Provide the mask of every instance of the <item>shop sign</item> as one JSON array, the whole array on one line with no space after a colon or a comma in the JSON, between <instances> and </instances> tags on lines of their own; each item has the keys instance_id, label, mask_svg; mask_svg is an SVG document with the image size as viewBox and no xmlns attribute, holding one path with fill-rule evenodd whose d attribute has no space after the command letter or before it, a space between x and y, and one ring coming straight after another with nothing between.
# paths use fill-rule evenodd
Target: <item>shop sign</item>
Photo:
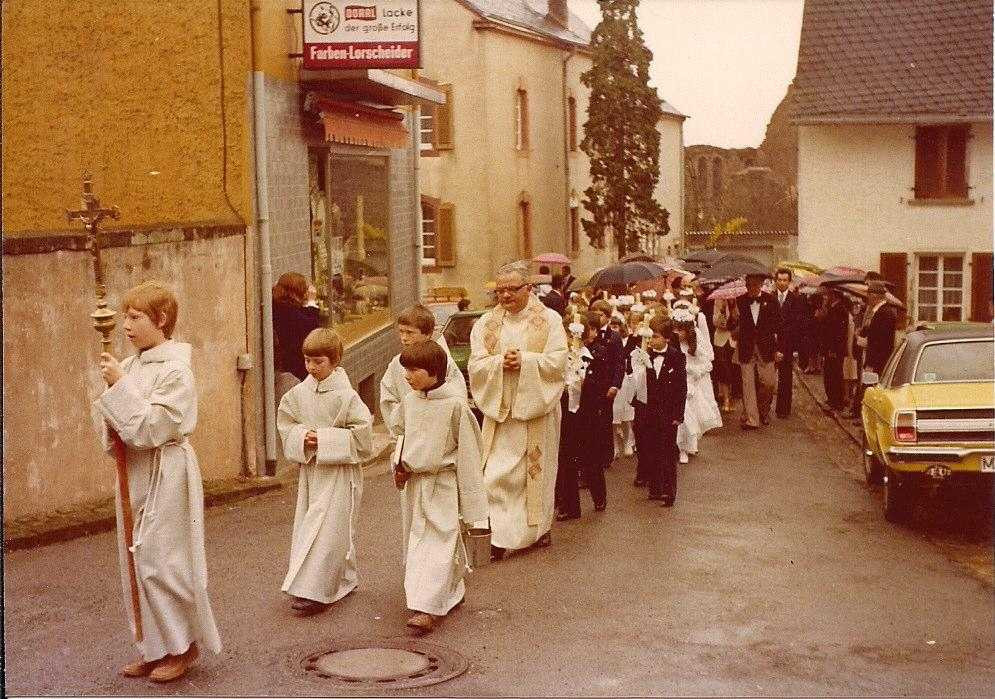
<instances>
[{"instance_id":1,"label":"shop sign","mask_svg":"<svg viewBox=\"0 0 995 699\"><path fill-rule=\"evenodd\" d=\"M325 69L420 68L419 45L419 0L303 0L303 68L312 70Z\"/></svg>"}]
</instances>

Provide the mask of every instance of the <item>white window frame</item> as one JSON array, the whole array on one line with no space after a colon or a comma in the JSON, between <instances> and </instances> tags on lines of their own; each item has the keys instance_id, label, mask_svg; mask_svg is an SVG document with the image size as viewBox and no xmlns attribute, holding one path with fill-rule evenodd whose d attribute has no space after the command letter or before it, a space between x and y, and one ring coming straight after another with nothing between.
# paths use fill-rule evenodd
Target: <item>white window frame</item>
<instances>
[{"instance_id":1,"label":"white window frame","mask_svg":"<svg viewBox=\"0 0 995 699\"><path fill-rule=\"evenodd\" d=\"M433 151L435 147L434 130L435 132L435 118L434 109L430 107L422 107L419 117L419 123L420 151Z\"/></svg>"},{"instance_id":2,"label":"white window frame","mask_svg":"<svg viewBox=\"0 0 995 699\"><path fill-rule=\"evenodd\" d=\"M436 265L436 256L435 258L438 214L438 207L430 204L422 203L422 221L421 225L422 257L422 265L430 267ZM426 239L431 237L431 244L427 243Z\"/></svg>"},{"instance_id":3,"label":"white window frame","mask_svg":"<svg viewBox=\"0 0 995 699\"><path fill-rule=\"evenodd\" d=\"M916 253L915 275L914 280L913 297L915 305L915 317L917 322L934 322L943 321L944 310L954 308L960 310L957 318L948 320L963 321L966 308L965 303L965 296L967 267L964 253L938 252ZM960 273L960 286L946 286L945 281L945 273ZM936 303L924 303L920 301L920 290L936 292ZM943 297L946 291L958 291L960 295L960 303L944 303ZM922 274L937 274L936 286L923 286L920 282ZM924 258L933 258L937 260L936 270L922 269L922 262ZM946 269L947 260L960 259L960 268L956 270ZM924 307L932 308L932 313L925 317L922 311Z\"/></svg>"}]
</instances>

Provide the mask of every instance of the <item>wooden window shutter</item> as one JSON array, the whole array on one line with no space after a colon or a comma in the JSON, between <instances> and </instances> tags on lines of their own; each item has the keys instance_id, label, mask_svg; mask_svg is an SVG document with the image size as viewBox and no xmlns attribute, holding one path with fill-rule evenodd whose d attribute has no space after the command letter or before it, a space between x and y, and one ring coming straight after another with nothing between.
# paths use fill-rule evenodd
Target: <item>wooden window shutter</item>
<instances>
[{"instance_id":1,"label":"wooden window shutter","mask_svg":"<svg viewBox=\"0 0 995 699\"><path fill-rule=\"evenodd\" d=\"M991 322L993 318L989 308L993 301L993 253L972 253L971 270L971 320L979 322Z\"/></svg>"},{"instance_id":2,"label":"wooden window shutter","mask_svg":"<svg viewBox=\"0 0 995 699\"><path fill-rule=\"evenodd\" d=\"M968 192L966 173L966 156L968 133L967 127L955 126L947 129L947 144L945 195L949 197L967 198Z\"/></svg>"},{"instance_id":3,"label":"wooden window shutter","mask_svg":"<svg viewBox=\"0 0 995 699\"><path fill-rule=\"evenodd\" d=\"M455 238L454 205L450 203L443 203L438 207L436 215L436 267L455 267Z\"/></svg>"},{"instance_id":4,"label":"wooden window shutter","mask_svg":"<svg viewBox=\"0 0 995 699\"><path fill-rule=\"evenodd\" d=\"M453 94L452 85L444 85L440 87L446 96L446 104L435 107L435 114L434 145L436 150L452 150L454 147L453 104L452 106Z\"/></svg>"},{"instance_id":5,"label":"wooden window shutter","mask_svg":"<svg viewBox=\"0 0 995 699\"><path fill-rule=\"evenodd\" d=\"M882 252L880 255L880 272L883 278L894 285L893 292L896 297L900 299L903 303L907 303L907 253L886 253Z\"/></svg>"}]
</instances>

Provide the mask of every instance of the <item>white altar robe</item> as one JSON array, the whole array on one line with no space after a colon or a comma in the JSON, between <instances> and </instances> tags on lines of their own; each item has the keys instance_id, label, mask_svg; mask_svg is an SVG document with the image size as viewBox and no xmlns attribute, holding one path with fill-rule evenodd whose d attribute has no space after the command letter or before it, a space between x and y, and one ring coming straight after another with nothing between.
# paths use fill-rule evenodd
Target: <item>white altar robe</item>
<instances>
[{"instance_id":1,"label":"white altar robe","mask_svg":"<svg viewBox=\"0 0 995 699\"><path fill-rule=\"evenodd\" d=\"M359 582L354 541L363 484L362 463L372 457L372 418L368 409L352 387L344 370L340 366L320 383L310 376L286 393L280 404L277 421L287 459L300 465L299 484L288 571L281 589L291 595L324 603L335 602L353 590ZM308 430L316 431L318 438L317 449L303 447Z\"/></svg>"},{"instance_id":2,"label":"white altar robe","mask_svg":"<svg viewBox=\"0 0 995 699\"><path fill-rule=\"evenodd\" d=\"M191 365L191 345L170 340L122 361L123 376L94 402L95 408L126 445L129 494L134 518L133 542L143 640L135 645L146 662L184 653L193 641L218 654L222 648L207 593L207 572L204 539L203 485L196 455L187 439L197 422L197 397ZM131 591L120 497L116 498L118 552L127 615L134 633ZM110 449L108 434L104 428L104 447Z\"/></svg>"},{"instance_id":3,"label":"white altar robe","mask_svg":"<svg viewBox=\"0 0 995 699\"><path fill-rule=\"evenodd\" d=\"M380 410L385 425L393 436L401 434L400 421L400 408L401 402L412 390L405 377L405 369L400 363L399 353L389 363L381 380L380 401ZM466 400L467 390L465 379L449 352L444 339L441 335L436 341L447 353L448 360L445 384L453 386L455 391Z\"/></svg>"},{"instance_id":4,"label":"white altar robe","mask_svg":"<svg viewBox=\"0 0 995 699\"><path fill-rule=\"evenodd\" d=\"M494 355L488 352L484 338L488 317L493 313L504 313L500 306L481 317L471 331L471 354L468 365L471 391L477 406L484 415L484 431L494 429L493 440L485 457L484 482L488 495L492 545L507 549L518 549L530 546L550 529L554 513L554 498L560 431L560 400L564 387L568 346L562 319L556 311L543 307L542 313L548 329L545 346L541 352L528 351L527 310L517 314L505 314ZM537 524L529 526L526 492L528 426L532 421L541 433L540 451L541 509ZM521 367L519 371L504 371L503 354L512 347L521 350Z\"/></svg>"},{"instance_id":5,"label":"white altar robe","mask_svg":"<svg viewBox=\"0 0 995 699\"><path fill-rule=\"evenodd\" d=\"M468 570L468 559L460 534L460 519L469 524L487 518L487 498L483 487L482 464L482 439L478 423L467 405L466 394L449 383L431 391L410 391L404 398L400 407L401 434L395 451L394 464L402 459L411 474L401 494L405 568L404 585L408 609L440 616L448 613L465 595L464 572Z\"/></svg>"}]
</instances>

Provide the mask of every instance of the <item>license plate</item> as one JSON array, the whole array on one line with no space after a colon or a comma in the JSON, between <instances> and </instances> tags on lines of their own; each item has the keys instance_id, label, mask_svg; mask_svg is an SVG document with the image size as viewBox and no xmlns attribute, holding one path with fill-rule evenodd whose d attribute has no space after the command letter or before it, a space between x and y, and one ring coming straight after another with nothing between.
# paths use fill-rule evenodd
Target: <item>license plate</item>
<instances>
[{"instance_id":1,"label":"license plate","mask_svg":"<svg viewBox=\"0 0 995 699\"><path fill-rule=\"evenodd\" d=\"M946 466L937 464L929 467L927 471L927 475L936 480L941 480L947 477L951 474L950 468Z\"/></svg>"},{"instance_id":2,"label":"license plate","mask_svg":"<svg viewBox=\"0 0 995 699\"><path fill-rule=\"evenodd\" d=\"M995 455L991 455L987 456L981 456L981 472L995 472Z\"/></svg>"}]
</instances>

